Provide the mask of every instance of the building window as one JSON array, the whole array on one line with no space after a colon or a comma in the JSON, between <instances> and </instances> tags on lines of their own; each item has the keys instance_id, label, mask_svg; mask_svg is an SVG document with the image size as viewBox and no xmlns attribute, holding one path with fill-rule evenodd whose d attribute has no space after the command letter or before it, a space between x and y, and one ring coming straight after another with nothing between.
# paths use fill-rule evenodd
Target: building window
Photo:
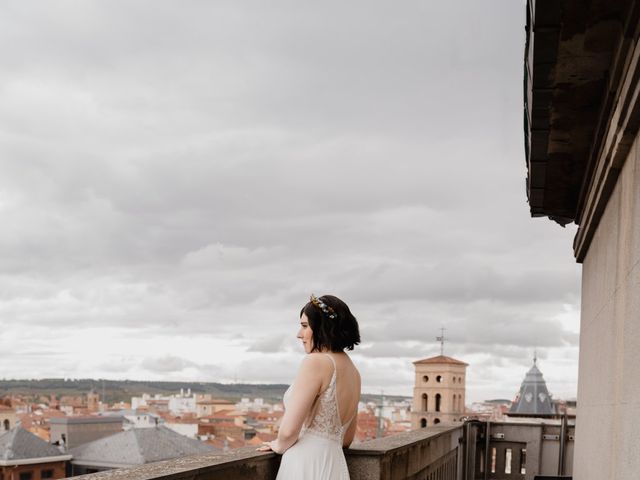
<instances>
[{"instance_id":1,"label":"building window","mask_svg":"<svg viewBox=\"0 0 640 480\"><path fill-rule=\"evenodd\" d=\"M436 412L440 412L441 402L441 396L438 392L435 397L435 410Z\"/></svg>"},{"instance_id":2,"label":"building window","mask_svg":"<svg viewBox=\"0 0 640 480\"><path fill-rule=\"evenodd\" d=\"M54 471L51 469L45 469L47 470L42 470L40 476L41 479L50 479L54 478Z\"/></svg>"},{"instance_id":3,"label":"building window","mask_svg":"<svg viewBox=\"0 0 640 480\"><path fill-rule=\"evenodd\" d=\"M444 378L440 375L439 374L436 378L436 381L439 383L441 383L443 379Z\"/></svg>"},{"instance_id":4,"label":"building window","mask_svg":"<svg viewBox=\"0 0 640 480\"><path fill-rule=\"evenodd\" d=\"M19 473L19 480L32 480L33 478L33 473L30 471L27 471Z\"/></svg>"},{"instance_id":5,"label":"building window","mask_svg":"<svg viewBox=\"0 0 640 480\"><path fill-rule=\"evenodd\" d=\"M427 426L427 420L424 418L422 418L420 422L421 426L421 428L426 428Z\"/></svg>"},{"instance_id":6,"label":"building window","mask_svg":"<svg viewBox=\"0 0 640 480\"><path fill-rule=\"evenodd\" d=\"M438 424L440 423L440 419L439 418L435 418L434 420L434 424Z\"/></svg>"},{"instance_id":7,"label":"building window","mask_svg":"<svg viewBox=\"0 0 640 480\"><path fill-rule=\"evenodd\" d=\"M424 375L423 378L423 382L426 383L428 382L429 378L427 375Z\"/></svg>"},{"instance_id":8,"label":"building window","mask_svg":"<svg viewBox=\"0 0 640 480\"><path fill-rule=\"evenodd\" d=\"M491 448L490 461L490 472L495 474L496 470L497 450L495 446Z\"/></svg>"},{"instance_id":9,"label":"building window","mask_svg":"<svg viewBox=\"0 0 640 480\"><path fill-rule=\"evenodd\" d=\"M520 474L525 475L526 473L526 448L520 450Z\"/></svg>"},{"instance_id":10,"label":"building window","mask_svg":"<svg viewBox=\"0 0 640 480\"><path fill-rule=\"evenodd\" d=\"M511 448L507 448L506 450L505 448L505 457L504 462L505 468L504 473L510 475L511 473L512 461L512 450Z\"/></svg>"},{"instance_id":11,"label":"building window","mask_svg":"<svg viewBox=\"0 0 640 480\"><path fill-rule=\"evenodd\" d=\"M425 392L422 396L422 409L423 411L427 411L428 409L428 396Z\"/></svg>"},{"instance_id":12,"label":"building window","mask_svg":"<svg viewBox=\"0 0 640 480\"><path fill-rule=\"evenodd\" d=\"M5 419L3 423L4 427L4 430L10 430L10 423L8 419Z\"/></svg>"}]
</instances>

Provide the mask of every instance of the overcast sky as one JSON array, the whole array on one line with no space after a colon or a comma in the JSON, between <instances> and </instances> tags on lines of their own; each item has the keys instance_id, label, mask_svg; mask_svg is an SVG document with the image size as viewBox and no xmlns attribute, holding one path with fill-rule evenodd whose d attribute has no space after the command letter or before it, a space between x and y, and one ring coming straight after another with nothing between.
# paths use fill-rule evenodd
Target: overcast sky
<instances>
[{"instance_id":1,"label":"overcast sky","mask_svg":"<svg viewBox=\"0 0 640 480\"><path fill-rule=\"evenodd\" d=\"M19 0L0 5L0 274L0 378L77 377L290 383L303 354L296 336L299 310L311 294L333 293L346 301L359 320L363 342L352 354L363 375L363 391L412 395L413 361L439 353L438 329L446 327L445 354L468 362L467 401L514 396L538 348L539 365L555 397L576 396L580 270L571 253L575 226L562 228L545 219L530 219L526 200L522 121L522 94L525 0L455 1L137 1L125 0L40 2Z\"/></svg>"}]
</instances>

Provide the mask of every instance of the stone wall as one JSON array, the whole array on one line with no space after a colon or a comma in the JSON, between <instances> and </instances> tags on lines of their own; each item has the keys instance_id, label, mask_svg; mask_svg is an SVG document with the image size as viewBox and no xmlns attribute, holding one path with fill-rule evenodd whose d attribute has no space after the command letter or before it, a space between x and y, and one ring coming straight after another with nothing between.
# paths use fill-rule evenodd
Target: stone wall
<instances>
[{"instance_id":1,"label":"stone wall","mask_svg":"<svg viewBox=\"0 0 640 480\"><path fill-rule=\"evenodd\" d=\"M437 480L460 480L462 469L462 427L443 427L423 429L365 442L345 451L351 480L414 480L426 478ZM271 480L275 479L280 459L279 455L258 452L252 447L237 450L227 454L202 455L155 463L127 469L113 470L75 477L84 480L176 480L180 479L199 480Z\"/></svg>"},{"instance_id":2,"label":"stone wall","mask_svg":"<svg viewBox=\"0 0 640 480\"><path fill-rule=\"evenodd\" d=\"M574 474L579 480L623 479L627 480L636 479L640 468L640 241L640 167L638 138L636 137L598 225L583 264L579 378Z\"/></svg>"}]
</instances>

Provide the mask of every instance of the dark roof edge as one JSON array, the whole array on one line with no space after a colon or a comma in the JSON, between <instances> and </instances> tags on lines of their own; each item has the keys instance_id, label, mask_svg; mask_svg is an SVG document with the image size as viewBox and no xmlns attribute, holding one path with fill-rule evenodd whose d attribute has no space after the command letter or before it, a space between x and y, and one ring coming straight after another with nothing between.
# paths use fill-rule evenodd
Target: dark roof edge
<instances>
[{"instance_id":1,"label":"dark roof edge","mask_svg":"<svg viewBox=\"0 0 640 480\"><path fill-rule=\"evenodd\" d=\"M640 54L637 48L640 23L640 4L632 1L623 33L618 44L607 86L607 96L602 107L583 185L579 196L577 221L580 225L574 241L574 255L579 263L583 262L615 185L640 128L640 104L639 95L640 85L637 79L640 78Z\"/></svg>"}]
</instances>

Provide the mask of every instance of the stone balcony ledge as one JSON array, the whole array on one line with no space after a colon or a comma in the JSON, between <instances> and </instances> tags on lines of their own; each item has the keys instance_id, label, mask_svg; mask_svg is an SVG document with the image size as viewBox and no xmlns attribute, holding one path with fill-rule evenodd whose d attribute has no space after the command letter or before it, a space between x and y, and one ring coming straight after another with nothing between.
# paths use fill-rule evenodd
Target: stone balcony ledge
<instances>
[{"instance_id":1,"label":"stone balcony ledge","mask_svg":"<svg viewBox=\"0 0 640 480\"><path fill-rule=\"evenodd\" d=\"M441 476L433 477L445 480L460 478L462 456L459 449L463 431L461 426L449 427L442 426L403 433L358 444L344 451L352 480L402 480L420 477L424 478L433 472L441 472ZM74 477L74 479L91 480L174 480L182 479L199 480L274 480L276 475L281 457L271 452L257 452L254 447L245 447L224 454L216 453L186 457L128 468L106 471Z\"/></svg>"}]
</instances>

